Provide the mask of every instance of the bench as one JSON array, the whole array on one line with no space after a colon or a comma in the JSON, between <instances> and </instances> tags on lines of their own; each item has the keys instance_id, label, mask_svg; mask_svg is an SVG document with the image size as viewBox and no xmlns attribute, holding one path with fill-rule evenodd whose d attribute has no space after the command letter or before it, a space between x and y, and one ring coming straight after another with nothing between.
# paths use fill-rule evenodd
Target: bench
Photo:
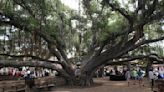
<instances>
[{"instance_id":1,"label":"bench","mask_svg":"<svg viewBox=\"0 0 164 92\"><path fill-rule=\"evenodd\" d=\"M5 75L0 75L0 81L9 80L18 80L20 77L13 76Z\"/></svg>"},{"instance_id":2,"label":"bench","mask_svg":"<svg viewBox=\"0 0 164 92\"><path fill-rule=\"evenodd\" d=\"M50 88L55 86L55 82L54 77L50 76L47 77L35 79L35 87L38 89L48 88L49 91L50 89Z\"/></svg>"},{"instance_id":3,"label":"bench","mask_svg":"<svg viewBox=\"0 0 164 92\"><path fill-rule=\"evenodd\" d=\"M157 79L159 80L155 80L154 90L158 92L164 92L164 80L162 79Z\"/></svg>"},{"instance_id":4,"label":"bench","mask_svg":"<svg viewBox=\"0 0 164 92\"><path fill-rule=\"evenodd\" d=\"M25 80L12 80L14 81L8 80L9 81L5 80L7 81L0 81L0 92L15 92L24 91L26 87ZM38 78L34 79L34 88L40 89L47 88L48 88L49 91L51 87L54 87L56 82L55 83L55 78L52 76L48 76L46 77Z\"/></svg>"},{"instance_id":5,"label":"bench","mask_svg":"<svg viewBox=\"0 0 164 92\"><path fill-rule=\"evenodd\" d=\"M25 84L23 80L18 80L16 81L0 81L0 92L17 92L25 90Z\"/></svg>"}]
</instances>

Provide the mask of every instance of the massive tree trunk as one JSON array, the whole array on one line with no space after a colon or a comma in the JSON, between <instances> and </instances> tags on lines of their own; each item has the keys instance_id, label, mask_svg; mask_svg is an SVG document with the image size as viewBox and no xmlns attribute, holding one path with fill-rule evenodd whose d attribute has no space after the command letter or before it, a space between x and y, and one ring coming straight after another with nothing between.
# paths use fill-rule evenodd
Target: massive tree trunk
<instances>
[{"instance_id":1,"label":"massive tree trunk","mask_svg":"<svg viewBox=\"0 0 164 92\"><path fill-rule=\"evenodd\" d=\"M93 83L93 76L92 78L93 72L91 71L82 71L79 82L80 87L81 86L91 86Z\"/></svg>"},{"instance_id":2,"label":"massive tree trunk","mask_svg":"<svg viewBox=\"0 0 164 92\"><path fill-rule=\"evenodd\" d=\"M79 82L81 86L89 86L93 84L93 75L96 70L108 60L108 57L100 56L96 57L93 57L90 61L89 60L86 64L82 65L81 72L80 81Z\"/></svg>"}]
</instances>

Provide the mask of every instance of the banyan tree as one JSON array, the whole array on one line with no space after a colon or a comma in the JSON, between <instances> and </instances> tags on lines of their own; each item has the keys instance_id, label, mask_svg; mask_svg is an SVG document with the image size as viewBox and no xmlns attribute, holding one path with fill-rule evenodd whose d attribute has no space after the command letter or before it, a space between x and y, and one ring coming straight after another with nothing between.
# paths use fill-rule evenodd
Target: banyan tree
<instances>
[{"instance_id":1,"label":"banyan tree","mask_svg":"<svg viewBox=\"0 0 164 92\"><path fill-rule=\"evenodd\" d=\"M159 61L163 62L161 45L151 44L164 39L164 25L163 27L164 19L164 0L79 0L79 10L74 10L70 8L64 4L59 0L0 0L0 56L0 65L3 66L16 66L14 67L24 66L43 67L53 69L57 71L67 82L69 84L76 85L77 81L79 85L88 86L93 83L93 74L96 70L98 68L103 65L115 62L126 62L137 59L146 58L150 58ZM80 67L80 79L76 80L74 72L77 62L81 64ZM160 41L158 44L162 44Z\"/></svg>"}]
</instances>

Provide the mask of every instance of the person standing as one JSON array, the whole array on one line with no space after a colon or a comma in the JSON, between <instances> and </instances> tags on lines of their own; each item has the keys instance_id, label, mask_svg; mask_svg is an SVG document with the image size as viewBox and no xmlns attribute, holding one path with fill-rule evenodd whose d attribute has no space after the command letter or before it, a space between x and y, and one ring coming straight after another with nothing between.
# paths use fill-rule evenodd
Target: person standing
<instances>
[{"instance_id":1,"label":"person standing","mask_svg":"<svg viewBox=\"0 0 164 92\"><path fill-rule=\"evenodd\" d=\"M153 70L154 69L150 69L149 74L148 72L149 77L148 75L149 79L149 80L151 84L151 88L153 91L154 83L155 76Z\"/></svg>"},{"instance_id":2,"label":"person standing","mask_svg":"<svg viewBox=\"0 0 164 92\"><path fill-rule=\"evenodd\" d=\"M130 83L130 76L131 78L130 74L130 70L128 68L125 74L125 77L128 83L128 87Z\"/></svg>"},{"instance_id":3,"label":"person standing","mask_svg":"<svg viewBox=\"0 0 164 92\"><path fill-rule=\"evenodd\" d=\"M159 73L158 77L159 79L163 79L164 78L164 74L163 69L161 66L158 70L158 75Z\"/></svg>"},{"instance_id":4,"label":"person standing","mask_svg":"<svg viewBox=\"0 0 164 92\"><path fill-rule=\"evenodd\" d=\"M134 84L135 86L137 78L138 75L136 70L134 69L133 69L131 74L132 78L134 81L133 85Z\"/></svg>"},{"instance_id":5,"label":"person standing","mask_svg":"<svg viewBox=\"0 0 164 92\"><path fill-rule=\"evenodd\" d=\"M142 69L139 69L138 74L139 85L141 85L143 80L143 79L144 75L143 77L144 74ZM143 86L144 86L144 85L143 84Z\"/></svg>"},{"instance_id":6,"label":"person standing","mask_svg":"<svg viewBox=\"0 0 164 92\"><path fill-rule=\"evenodd\" d=\"M34 79L33 72L31 70L27 70L27 75L25 77L25 86L26 84L25 92L35 92L34 89L35 84Z\"/></svg>"}]
</instances>

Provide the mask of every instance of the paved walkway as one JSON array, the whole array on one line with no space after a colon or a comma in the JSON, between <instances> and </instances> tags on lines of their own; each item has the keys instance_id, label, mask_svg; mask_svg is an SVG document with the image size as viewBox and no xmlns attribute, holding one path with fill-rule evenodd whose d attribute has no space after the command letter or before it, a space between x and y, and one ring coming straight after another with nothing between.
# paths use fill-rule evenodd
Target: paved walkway
<instances>
[{"instance_id":1,"label":"paved walkway","mask_svg":"<svg viewBox=\"0 0 164 92\"><path fill-rule=\"evenodd\" d=\"M130 81L130 86L127 85L129 84L125 81L109 81L109 79L107 78L96 78L98 79L94 79L95 83L96 83L98 84L92 87L85 88L75 87L74 88L68 87L64 87L66 86L62 87L55 88L51 89L54 91L47 91L50 92L153 92L150 89L148 81L145 80L143 84L144 84L144 86L140 86L138 82ZM135 82L135 86L134 84Z\"/></svg>"}]
</instances>

